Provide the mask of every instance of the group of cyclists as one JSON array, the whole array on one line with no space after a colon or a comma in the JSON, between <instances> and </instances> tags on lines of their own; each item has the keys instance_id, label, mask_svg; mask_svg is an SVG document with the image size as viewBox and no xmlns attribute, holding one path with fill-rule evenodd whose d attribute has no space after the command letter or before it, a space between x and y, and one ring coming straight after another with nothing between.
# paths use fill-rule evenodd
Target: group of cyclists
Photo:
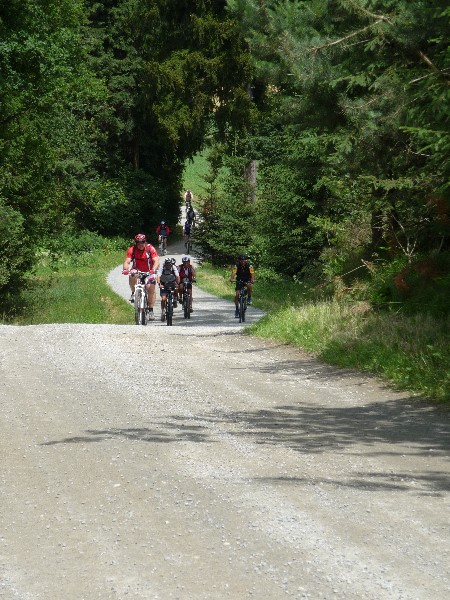
<instances>
[{"instance_id":1,"label":"group of cyclists","mask_svg":"<svg viewBox=\"0 0 450 600\"><path fill-rule=\"evenodd\" d=\"M143 282L146 286L149 312L148 320L155 321L154 308L156 301L156 285L160 291L161 313L161 320L165 321L165 309L168 290L173 289L175 293L174 308L181 304L185 285L189 298L189 313L193 312L192 299L192 283L196 281L196 272L188 254L182 256L181 264L177 265L175 259L167 258L161 261L156 248L148 242L145 234L139 233L134 236L134 244L127 249L126 255L123 265L122 273L129 276L129 284L131 291L130 302L134 303L135 288L138 280L138 272L144 273ZM235 282L235 317L239 317L238 305L239 291L242 283L246 283L248 296L247 304L252 305L252 287L254 280L254 270L248 259L248 255L240 255L230 277L230 282ZM192 193L188 189L184 195L186 206L186 219L183 230L183 237L190 236L196 215L192 207ZM156 230L159 243L164 242L166 248L167 238L172 232L170 228L165 221L161 221Z\"/></svg>"}]
</instances>

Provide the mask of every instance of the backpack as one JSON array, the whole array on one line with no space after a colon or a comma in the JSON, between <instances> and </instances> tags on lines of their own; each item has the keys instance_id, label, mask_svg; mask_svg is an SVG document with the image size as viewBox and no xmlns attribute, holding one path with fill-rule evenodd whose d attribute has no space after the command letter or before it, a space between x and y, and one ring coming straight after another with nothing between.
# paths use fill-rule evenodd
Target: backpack
<instances>
[{"instance_id":1,"label":"backpack","mask_svg":"<svg viewBox=\"0 0 450 600\"><path fill-rule=\"evenodd\" d=\"M165 269L163 268L160 278L161 283L166 287L167 287L175 283L176 277L172 269Z\"/></svg>"}]
</instances>

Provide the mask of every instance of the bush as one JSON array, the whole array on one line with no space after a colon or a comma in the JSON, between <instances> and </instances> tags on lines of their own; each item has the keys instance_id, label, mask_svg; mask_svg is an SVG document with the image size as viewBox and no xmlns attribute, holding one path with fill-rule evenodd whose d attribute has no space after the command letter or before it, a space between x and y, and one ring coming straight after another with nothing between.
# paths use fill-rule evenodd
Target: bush
<instances>
[{"instance_id":1,"label":"bush","mask_svg":"<svg viewBox=\"0 0 450 600\"><path fill-rule=\"evenodd\" d=\"M24 218L16 211L5 204L0 196L0 294L7 292L14 282L15 285L24 278L25 272L31 270L35 262L35 252L33 244L27 238L24 231ZM16 250L19 248L26 248L25 252Z\"/></svg>"}]
</instances>

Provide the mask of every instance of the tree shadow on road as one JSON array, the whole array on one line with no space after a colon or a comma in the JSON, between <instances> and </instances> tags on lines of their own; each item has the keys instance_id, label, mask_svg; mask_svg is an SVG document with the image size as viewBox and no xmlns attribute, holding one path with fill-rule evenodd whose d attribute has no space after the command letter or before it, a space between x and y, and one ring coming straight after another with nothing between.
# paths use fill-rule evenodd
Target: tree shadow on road
<instances>
[{"instance_id":1,"label":"tree shadow on road","mask_svg":"<svg viewBox=\"0 0 450 600\"><path fill-rule=\"evenodd\" d=\"M200 416L202 420L234 424L239 421L243 426L243 430L233 434L253 439L256 444L282 444L296 451L304 453L317 453L338 450L349 452L355 444L374 448L372 456L399 452L419 456L434 454L448 456L450 452L450 424L448 411L422 405L410 398L395 400L380 403L374 402L359 406L318 406L300 402L264 410L252 411L247 410L217 413Z\"/></svg>"},{"instance_id":2,"label":"tree shadow on road","mask_svg":"<svg viewBox=\"0 0 450 600\"><path fill-rule=\"evenodd\" d=\"M86 430L84 435L67 437L59 440L55 440L44 442L40 445L45 446L49 446L61 444L80 444L102 442L116 438L127 439L131 441L138 441L155 443L186 442L192 442L199 443L206 442L211 443L212 441L204 427L193 425L178 425L175 427L172 423L166 422L160 424L156 424L154 428L115 428L99 430Z\"/></svg>"}]
</instances>

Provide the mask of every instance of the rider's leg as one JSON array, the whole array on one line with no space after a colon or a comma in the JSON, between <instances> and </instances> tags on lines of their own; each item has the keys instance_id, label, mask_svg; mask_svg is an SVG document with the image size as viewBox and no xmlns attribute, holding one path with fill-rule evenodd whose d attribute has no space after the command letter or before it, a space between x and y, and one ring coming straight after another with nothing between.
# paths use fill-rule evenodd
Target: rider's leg
<instances>
[{"instance_id":1,"label":"rider's leg","mask_svg":"<svg viewBox=\"0 0 450 600\"><path fill-rule=\"evenodd\" d=\"M240 290L236 289L235 300L235 315L236 317L239 316L239 291Z\"/></svg>"},{"instance_id":2,"label":"rider's leg","mask_svg":"<svg viewBox=\"0 0 450 600\"><path fill-rule=\"evenodd\" d=\"M239 291L237 288L235 295L235 303L236 309L238 308L239 304Z\"/></svg>"},{"instance_id":3,"label":"rider's leg","mask_svg":"<svg viewBox=\"0 0 450 600\"><path fill-rule=\"evenodd\" d=\"M165 319L165 315L166 297L166 291L163 289L161 289L161 320L164 321Z\"/></svg>"},{"instance_id":4,"label":"rider's leg","mask_svg":"<svg viewBox=\"0 0 450 600\"><path fill-rule=\"evenodd\" d=\"M182 303L183 297L183 292L184 284L180 283L178 287L178 300L181 304Z\"/></svg>"},{"instance_id":5,"label":"rider's leg","mask_svg":"<svg viewBox=\"0 0 450 600\"><path fill-rule=\"evenodd\" d=\"M252 303L252 285L251 283L247 283L247 303L250 304Z\"/></svg>"},{"instance_id":6,"label":"rider's leg","mask_svg":"<svg viewBox=\"0 0 450 600\"><path fill-rule=\"evenodd\" d=\"M129 277L129 284L131 292L130 302L134 303L135 285L136 287L137 279L137 275L133 274L130 274Z\"/></svg>"},{"instance_id":7,"label":"rider's leg","mask_svg":"<svg viewBox=\"0 0 450 600\"><path fill-rule=\"evenodd\" d=\"M148 295L148 305L150 309L153 309L155 304L156 298L156 285L154 281L153 283L147 284L146 287Z\"/></svg>"},{"instance_id":8,"label":"rider's leg","mask_svg":"<svg viewBox=\"0 0 450 600\"><path fill-rule=\"evenodd\" d=\"M166 302L166 290L163 288L160 289L161 303L161 309L164 310Z\"/></svg>"},{"instance_id":9,"label":"rider's leg","mask_svg":"<svg viewBox=\"0 0 450 600\"><path fill-rule=\"evenodd\" d=\"M135 274L130 274L129 277L129 284L131 291L132 294L134 294L137 281L137 275Z\"/></svg>"}]
</instances>

